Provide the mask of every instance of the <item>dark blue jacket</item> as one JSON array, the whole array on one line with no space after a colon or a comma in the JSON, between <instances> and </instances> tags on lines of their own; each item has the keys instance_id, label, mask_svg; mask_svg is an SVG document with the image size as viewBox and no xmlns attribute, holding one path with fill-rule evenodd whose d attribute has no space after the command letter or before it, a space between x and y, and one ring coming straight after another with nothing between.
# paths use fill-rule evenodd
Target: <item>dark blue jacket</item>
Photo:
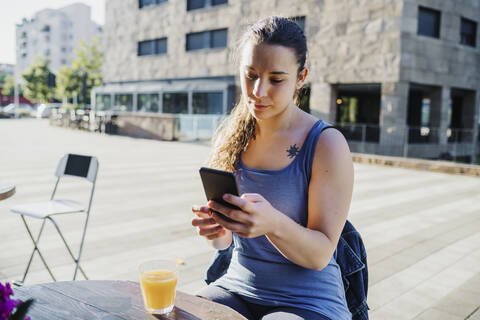
<instances>
[{"instance_id":1,"label":"dark blue jacket","mask_svg":"<svg viewBox=\"0 0 480 320\"><path fill-rule=\"evenodd\" d=\"M352 320L368 320L368 307L367 302L368 280L368 273L366 251L360 235L351 223L347 220L338 243L336 251L336 260L341 270L347 303L349 309L352 314ZM207 284L211 283L226 273L230 262L234 246L232 241L232 245L227 249L217 251L211 264L207 270L205 280Z\"/></svg>"}]
</instances>

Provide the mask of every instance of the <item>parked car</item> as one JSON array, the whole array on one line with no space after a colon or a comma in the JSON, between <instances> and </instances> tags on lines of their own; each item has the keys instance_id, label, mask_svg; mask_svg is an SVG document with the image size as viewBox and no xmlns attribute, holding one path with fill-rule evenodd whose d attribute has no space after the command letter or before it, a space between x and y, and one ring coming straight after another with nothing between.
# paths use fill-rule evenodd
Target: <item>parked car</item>
<instances>
[{"instance_id":1,"label":"parked car","mask_svg":"<svg viewBox=\"0 0 480 320\"><path fill-rule=\"evenodd\" d=\"M36 117L39 118L49 118L53 109L57 109L62 105L59 103L50 103L48 104L40 104L37 109L36 113Z\"/></svg>"},{"instance_id":2,"label":"parked car","mask_svg":"<svg viewBox=\"0 0 480 320\"><path fill-rule=\"evenodd\" d=\"M8 117L13 118L30 117L33 111L34 110L32 106L28 104L19 104L18 109L14 103L11 103L3 108L2 110L2 114L6 115Z\"/></svg>"}]
</instances>

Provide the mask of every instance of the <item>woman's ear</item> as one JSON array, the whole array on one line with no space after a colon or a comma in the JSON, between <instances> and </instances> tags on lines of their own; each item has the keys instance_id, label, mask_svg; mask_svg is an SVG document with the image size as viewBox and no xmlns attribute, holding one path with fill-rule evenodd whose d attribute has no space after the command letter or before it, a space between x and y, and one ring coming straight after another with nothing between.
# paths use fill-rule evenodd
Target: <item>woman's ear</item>
<instances>
[{"instance_id":1,"label":"woman's ear","mask_svg":"<svg viewBox=\"0 0 480 320\"><path fill-rule=\"evenodd\" d=\"M303 68L299 73L297 80L296 87L297 91L298 90L303 87L303 86L305 82L309 71L308 68Z\"/></svg>"}]
</instances>

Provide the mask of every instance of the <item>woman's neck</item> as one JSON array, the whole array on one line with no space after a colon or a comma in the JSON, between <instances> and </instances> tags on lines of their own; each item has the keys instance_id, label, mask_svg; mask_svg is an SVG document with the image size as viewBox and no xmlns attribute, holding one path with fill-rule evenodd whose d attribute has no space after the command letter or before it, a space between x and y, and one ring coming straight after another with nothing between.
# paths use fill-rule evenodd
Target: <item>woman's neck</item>
<instances>
[{"instance_id":1,"label":"woman's neck","mask_svg":"<svg viewBox=\"0 0 480 320\"><path fill-rule=\"evenodd\" d=\"M293 128L301 115L300 109L292 102L283 112L279 114L274 117L267 119L256 119L256 136L261 137L267 137L283 131L288 131L292 126Z\"/></svg>"}]
</instances>

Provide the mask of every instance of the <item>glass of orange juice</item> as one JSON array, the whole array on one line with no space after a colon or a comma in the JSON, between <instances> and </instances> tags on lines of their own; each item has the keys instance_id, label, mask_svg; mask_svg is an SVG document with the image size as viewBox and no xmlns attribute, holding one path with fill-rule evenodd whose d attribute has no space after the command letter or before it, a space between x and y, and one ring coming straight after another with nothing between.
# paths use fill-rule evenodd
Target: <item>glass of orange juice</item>
<instances>
[{"instance_id":1,"label":"glass of orange juice","mask_svg":"<svg viewBox=\"0 0 480 320\"><path fill-rule=\"evenodd\" d=\"M174 306L175 292L178 276L178 267L175 261L165 260L151 260L143 263L139 266L141 289L146 310L153 314L164 314L172 311Z\"/></svg>"}]
</instances>

